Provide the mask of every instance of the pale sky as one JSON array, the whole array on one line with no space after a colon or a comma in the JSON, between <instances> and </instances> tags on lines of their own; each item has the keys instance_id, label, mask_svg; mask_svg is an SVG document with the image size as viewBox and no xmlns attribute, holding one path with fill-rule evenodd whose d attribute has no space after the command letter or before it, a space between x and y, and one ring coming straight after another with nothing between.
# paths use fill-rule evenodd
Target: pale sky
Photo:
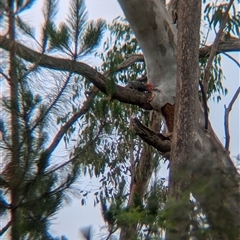
<instances>
[{"instance_id":1,"label":"pale sky","mask_svg":"<svg viewBox=\"0 0 240 240\"><path fill-rule=\"evenodd\" d=\"M90 196L85 206L81 206L79 199L74 199L70 205L66 206L56 215L51 228L51 233L55 236L65 235L70 240L74 240L81 239L79 233L79 228L93 225L95 229L95 239L100 239L99 232L100 228L104 226L104 223L101 216L100 207L93 207L93 200ZM224 104L228 105L231 99L240 83L240 74L237 65L227 58L223 56L223 69L226 79L223 84L228 88L228 94L225 98L224 95L220 103L209 102L210 112L210 119L213 127L222 143L224 144L224 128L223 123L224 115ZM86 0L87 9L88 11L89 19L103 18L110 22L116 17L123 14L118 4L117 0ZM231 156L237 156L240 152L239 148L240 144L239 134L240 110L239 97L233 108L230 117L231 143ZM42 20L39 14L42 7L42 1L36 1L39 2L35 5L34 11L30 10L27 13L25 18L32 22L34 18L34 25L38 27ZM66 16L68 1L64 0L60 0L59 13L56 20L61 21ZM90 189L100 185L96 179L92 179L86 178L81 179L80 189L88 185ZM239 63L240 60L239 54L232 54ZM162 173L166 175L165 169Z\"/></svg>"}]
</instances>

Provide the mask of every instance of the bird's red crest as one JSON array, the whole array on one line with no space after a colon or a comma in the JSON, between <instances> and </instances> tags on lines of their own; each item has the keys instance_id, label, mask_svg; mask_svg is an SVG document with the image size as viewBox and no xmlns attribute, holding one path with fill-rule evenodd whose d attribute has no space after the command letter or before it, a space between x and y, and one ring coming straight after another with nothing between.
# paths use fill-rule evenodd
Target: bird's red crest
<instances>
[{"instance_id":1,"label":"bird's red crest","mask_svg":"<svg viewBox=\"0 0 240 240\"><path fill-rule=\"evenodd\" d=\"M153 85L150 83L148 83L146 84L148 91L152 91L153 89Z\"/></svg>"}]
</instances>

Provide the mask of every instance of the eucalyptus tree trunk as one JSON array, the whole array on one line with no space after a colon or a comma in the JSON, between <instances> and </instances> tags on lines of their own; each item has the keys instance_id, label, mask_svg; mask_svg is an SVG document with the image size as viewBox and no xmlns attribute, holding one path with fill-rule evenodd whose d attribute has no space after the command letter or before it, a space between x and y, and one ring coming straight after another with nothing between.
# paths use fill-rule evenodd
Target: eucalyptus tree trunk
<instances>
[{"instance_id":1,"label":"eucalyptus tree trunk","mask_svg":"<svg viewBox=\"0 0 240 240\"><path fill-rule=\"evenodd\" d=\"M182 204L186 204L186 212L183 216L183 222L175 224L174 228L170 230L169 239L173 239L171 233L174 232L182 235L185 239L190 224L187 215L187 202L191 192L199 203L213 230L213 236L218 236L222 234L222 238L226 239L237 235L240 228L239 214L240 208L238 179L239 175L229 156L229 152L225 150L211 127L211 123L208 123L208 129L205 129L205 120L203 110L198 100L198 84L199 78L198 69L199 45L200 1L181 1L178 4L180 20L178 30L178 53L177 50L177 30L170 17L163 2L158 0L144 1L146 0L118 0L129 23L137 38L143 53L147 68L147 77L149 82L153 84L154 95L150 105L161 114L162 107L167 103L175 105L174 128L172 143L172 150L170 160L170 170L169 197L176 201L183 200ZM232 224L230 228L228 220L231 218ZM228 218L224 218L223 212L227 213ZM170 217L169 221L175 221Z\"/></svg>"},{"instance_id":2,"label":"eucalyptus tree trunk","mask_svg":"<svg viewBox=\"0 0 240 240\"><path fill-rule=\"evenodd\" d=\"M199 106L198 89L199 77L199 54L201 9L201 1L192 0L188 1L180 1L178 3L178 49L177 60L178 64L177 71L177 87L175 107L175 112L174 127L172 142L170 167L169 188L169 199L172 199L178 202L182 217L180 221L174 221L174 220L178 214L175 212L171 212L168 221L175 222L174 228L168 229L167 235L167 239L188 239L188 234L190 223L188 215L188 210L190 210L189 199L191 190L192 176L191 166L196 156L196 152L192 150L198 147L199 136L197 127L198 125L198 112L197 110ZM191 10L195 8L195 12Z\"/></svg>"}]
</instances>

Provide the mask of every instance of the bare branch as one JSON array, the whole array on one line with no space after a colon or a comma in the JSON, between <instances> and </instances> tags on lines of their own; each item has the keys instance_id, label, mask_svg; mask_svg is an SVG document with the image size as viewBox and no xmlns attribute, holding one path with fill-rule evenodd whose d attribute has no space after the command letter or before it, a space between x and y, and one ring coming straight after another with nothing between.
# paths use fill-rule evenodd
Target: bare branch
<instances>
[{"instance_id":1,"label":"bare branch","mask_svg":"<svg viewBox=\"0 0 240 240\"><path fill-rule=\"evenodd\" d=\"M92 87L91 91L89 93L87 100L84 102L82 107L68 120L61 128L55 136L52 142L46 151L49 157L50 155L55 149L57 147L63 136L70 127L76 122L78 118L87 112L91 106L91 102L98 92L98 90L96 87Z\"/></svg>"},{"instance_id":2,"label":"bare branch","mask_svg":"<svg viewBox=\"0 0 240 240\"><path fill-rule=\"evenodd\" d=\"M51 169L44 174L47 175L48 175L56 171L72 162L76 160L88 147L96 141L100 134L102 130L106 123L104 122L99 128L98 132L95 137L91 140L76 154L75 155L75 156L71 158L67 161L54 168Z\"/></svg>"},{"instance_id":3,"label":"bare branch","mask_svg":"<svg viewBox=\"0 0 240 240\"><path fill-rule=\"evenodd\" d=\"M0 73L9 83L10 79L4 72L0 70Z\"/></svg>"},{"instance_id":4,"label":"bare branch","mask_svg":"<svg viewBox=\"0 0 240 240\"><path fill-rule=\"evenodd\" d=\"M216 54L224 53L229 52L235 52L240 51L240 40L239 38L231 37L230 38L223 41L221 40L218 45ZM141 54L132 54L122 63L118 66L117 70L119 71L131 65L136 62L144 62L144 56ZM214 45L210 45L210 46L201 47L199 50L199 58L207 57L211 54L210 53L213 46Z\"/></svg>"},{"instance_id":5,"label":"bare branch","mask_svg":"<svg viewBox=\"0 0 240 240\"><path fill-rule=\"evenodd\" d=\"M12 223L12 221L9 221L0 231L0 236L2 236L8 229L11 225Z\"/></svg>"},{"instance_id":6,"label":"bare branch","mask_svg":"<svg viewBox=\"0 0 240 240\"><path fill-rule=\"evenodd\" d=\"M144 56L141 54L131 54L126 60L119 65L117 69L118 71L128 67L129 66L136 62L144 62Z\"/></svg>"},{"instance_id":7,"label":"bare branch","mask_svg":"<svg viewBox=\"0 0 240 240\"><path fill-rule=\"evenodd\" d=\"M230 0L230 1L222 18L220 28L217 34L213 44L211 48L211 50L207 64L206 68L205 69L204 77L203 82L204 90L205 94L207 91L210 73L210 71L212 64L214 58L217 52L218 48L219 42L223 33L223 30L227 22L228 17L228 13L234 1L235 0Z\"/></svg>"},{"instance_id":8,"label":"bare branch","mask_svg":"<svg viewBox=\"0 0 240 240\"><path fill-rule=\"evenodd\" d=\"M170 152L171 148L171 144L170 140L161 134L153 131L144 125L136 118L132 118L131 121L131 126L136 134L144 141L148 144L152 146L162 153Z\"/></svg>"},{"instance_id":9,"label":"bare branch","mask_svg":"<svg viewBox=\"0 0 240 240\"><path fill-rule=\"evenodd\" d=\"M228 54L224 52L221 54L223 54L229 58L235 63L236 63L239 68L240 68L240 63L238 61Z\"/></svg>"},{"instance_id":10,"label":"bare branch","mask_svg":"<svg viewBox=\"0 0 240 240\"><path fill-rule=\"evenodd\" d=\"M217 45L217 50L215 54L215 55L221 53L229 52L233 52L240 51L240 39L233 37L229 38L231 39L227 39L223 41L219 42L218 47ZM199 58L208 57L212 51L213 45L209 46L201 47L199 50Z\"/></svg>"},{"instance_id":11,"label":"bare branch","mask_svg":"<svg viewBox=\"0 0 240 240\"><path fill-rule=\"evenodd\" d=\"M225 138L226 136L225 148L228 152L229 150L230 141L229 124L229 116L230 112L232 109L232 107L238 96L240 92L240 88L239 86L233 97L228 107L224 106L225 108L224 124L225 128Z\"/></svg>"}]
</instances>

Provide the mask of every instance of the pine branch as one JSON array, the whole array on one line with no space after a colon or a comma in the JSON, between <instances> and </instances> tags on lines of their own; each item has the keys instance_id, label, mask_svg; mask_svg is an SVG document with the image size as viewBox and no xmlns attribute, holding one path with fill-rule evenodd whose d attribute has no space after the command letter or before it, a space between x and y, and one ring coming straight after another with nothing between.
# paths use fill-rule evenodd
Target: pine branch
<instances>
[{"instance_id":1,"label":"pine branch","mask_svg":"<svg viewBox=\"0 0 240 240\"><path fill-rule=\"evenodd\" d=\"M44 151L47 153L47 156L50 156L51 154L55 149L58 145L64 135L71 126L77 121L79 117L83 115L90 109L92 101L97 94L98 93L98 89L96 87L92 87L92 88L89 92L89 93L88 97L86 101L84 101L83 106L63 125L55 136L52 142L48 148Z\"/></svg>"},{"instance_id":2,"label":"pine branch","mask_svg":"<svg viewBox=\"0 0 240 240\"><path fill-rule=\"evenodd\" d=\"M72 74L72 72L70 71L68 76L66 80L61 89L57 95L54 100L42 115L40 118L34 125L31 129L32 132L36 127L37 127L40 122L42 122L47 115L55 105L59 99L66 88L68 84Z\"/></svg>"},{"instance_id":3,"label":"pine branch","mask_svg":"<svg viewBox=\"0 0 240 240\"><path fill-rule=\"evenodd\" d=\"M101 132L106 123L105 123L103 124L102 124L99 128L98 132L95 137L91 140L76 154L75 155L75 156L71 158L67 161L60 165L52 169L51 169L44 174L47 175L48 175L60 169L70 163L76 160L86 149L98 139L99 135Z\"/></svg>"}]
</instances>

